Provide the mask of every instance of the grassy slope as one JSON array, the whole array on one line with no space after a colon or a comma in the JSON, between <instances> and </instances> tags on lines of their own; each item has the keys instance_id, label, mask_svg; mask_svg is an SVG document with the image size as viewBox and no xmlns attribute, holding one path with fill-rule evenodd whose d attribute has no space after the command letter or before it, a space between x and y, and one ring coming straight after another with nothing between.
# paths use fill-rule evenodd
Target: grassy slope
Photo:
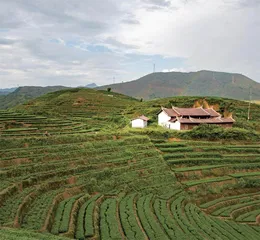
<instances>
[{"instance_id":1,"label":"grassy slope","mask_svg":"<svg viewBox=\"0 0 260 240\"><path fill-rule=\"evenodd\" d=\"M112 123L107 121L109 118L113 118L113 122L121 126L122 127L128 124L130 119L136 116L144 114L151 118L151 122L156 123L157 119L156 113L159 111L161 106L168 107L172 105L179 107L192 107L195 101L202 98L200 97L192 97L184 96L159 99L141 102L133 98L123 95L117 93L90 89L72 89L68 90L64 90L48 94L31 101L25 104L18 106L13 109L31 114L54 115L59 115L76 118L78 120L88 121L91 125L94 118L105 126ZM210 105L214 105L217 110L218 111L223 114L225 108L230 112L232 112L236 122L235 126L240 127L244 127L250 129L260 130L260 106L256 104L252 104L250 117L251 121L247 122L248 102L224 98L212 97L205 97Z\"/></svg>"},{"instance_id":2,"label":"grassy slope","mask_svg":"<svg viewBox=\"0 0 260 240\"><path fill-rule=\"evenodd\" d=\"M259 160L259 145L226 145L226 143L195 142L191 141L169 142L166 137L158 144L155 138L151 143L150 138L125 135L118 136L98 134L93 136L84 134L56 136L49 137L0 139L1 155L0 163L7 165L2 168L1 177L2 181L1 190L5 189L13 184L22 182L22 191L6 196L6 200L0 215L0 221L8 226L12 221L21 203L25 200L28 193L42 187L43 191L39 192L35 201L29 203L30 208L23 210L22 228L38 230L43 224L46 217L45 209L50 207L50 201L46 201L63 191L71 195L70 198L79 193L79 187L83 186L80 190L81 194L92 194L98 192L104 195L103 203L121 201L123 197L136 196L138 215L146 231L151 233L149 226L155 214L160 224L156 221L151 225L155 228L155 233L162 233L161 237L149 239L169 239L165 237L163 227L170 225L172 229L178 229L179 224L174 222L172 215L179 221L183 221L187 227L186 232L179 231L177 239L195 239L192 235L201 236L197 239L204 239L205 222L214 220L208 214L197 220L197 216L204 213L197 208L197 214L187 211L187 207L196 207L189 199L187 192L190 192L190 197L210 194L219 194L233 186L245 191L234 178L229 175L250 170L257 173L260 169ZM16 230L0 230L0 238L7 239L35 239L58 239L53 236ZM96 225L100 230L102 239L112 239L105 236L102 224L113 224L115 231L119 225L116 210L111 207L111 211L107 211L107 204L100 205L96 202L95 209L101 208L99 215L102 219L106 215L109 221L101 221L101 226ZM244 225L242 231L245 236L239 234L238 239L258 239L259 235L250 226ZM221 164L233 164L232 168L228 165L219 171L213 170L200 171L186 168L218 166ZM223 220L218 220L220 224L225 225L221 231L216 225L210 227L218 236L223 233L223 229L237 234L235 230L229 228ZM171 215L166 205L167 199L170 204L173 200L177 203ZM255 153L249 160L243 158L244 154L252 154L252 148ZM147 219L142 214L142 209L152 217ZM135 210L130 204L128 208L123 207L123 211ZM232 163L246 164L240 168ZM218 239L214 236L209 235L206 239ZM182 168L182 172L178 174L178 168ZM141 204L144 198L147 204ZM50 194L45 198L45 191ZM54 185L52 190L48 184ZM195 186L194 192L189 191ZM190 218L196 218L195 223ZM253 192L258 188L252 187ZM178 201L184 197L185 201ZM258 235L251 238L251 234ZM235 228L243 225L234 225ZM162 207L157 206L158 201ZM167 210L163 212L162 206ZM127 239L140 239L128 237ZM13 165L11 160L16 160ZM60 183L56 187L54 183ZM216 187L216 183L222 185ZM21 159L27 160L22 163ZM233 180L226 185L229 180ZM62 234L59 239L63 239ZM171 235L170 239L175 239ZM233 222L229 224L237 224Z\"/></svg>"},{"instance_id":3,"label":"grassy slope","mask_svg":"<svg viewBox=\"0 0 260 240\"><path fill-rule=\"evenodd\" d=\"M126 106L131 104L137 102L137 100L131 97L130 97L116 93L112 93L105 91L99 91L91 89L77 88L75 89L63 90L50 93L36 99L30 101L15 108L18 110L23 110L28 113L50 114L65 115L69 114L70 115L76 114L80 112L84 113L90 117L98 114L104 116L109 115L116 111L119 112L123 110Z\"/></svg>"},{"instance_id":4,"label":"grassy slope","mask_svg":"<svg viewBox=\"0 0 260 240\"><path fill-rule=\"evenodd\" d=\"M204 71L198 71L200 72L182 73L178 72L162 73L155 73L147 75L134 81L106 86L100 87L100 89L105 89L110 86L114 91L139 98L149 99L173 96L187 95L188 96L205 96L203 95L226 97L244 100L248 99L249 93L249 88L252 87L252 93L253 99L260 99L260 84L240 74L234 74L218 72Z\"/></svg>"},{"instance_id":5,"label":"grassy slope","mask_svg":"<svg viewBox=\"0 0 260 240\"><path fill-rule=\"evenodd\" d=\"M20 87L13 92L10 93L5 96L1 96L0 100L0 109L5 109L16 106L16 105L21 104L25 102L30 99L32 99L50 92L52 92L60 90L66 88L66 87L61 86L41 87L37 87L29 86L27 87Z\"/></svg>"},{"instance_id":6,"label":"grassy slope","mask_svg":"<svg viewBox=\"0 0 260 240\"><path fill-rule=\"evenodd\" d=\"M159 144L152 144L146 136L139 137L135 136L129 138L129 134L116 136L113 128L110 134L105 135L102 133L93 135L83 134L45 137L3 138L1 140L2 152L1 162L5 163L1 176L3 181L2 188L6 188L13 182L19 182L23 179L31 179L28 186L24 189L25 193L18 193L22 200L30 189L34 190L35 184L42 185L63 179L68 179L64 184L72 187L84 185L85 193L100 191L111 200L122 198L122 193L129 194L135 194L138 189L147 200L153 192L157 201L163 204L163 200L156 198L160 189L160 197L166 194L165 201L170 197L166 193L171 193L175 198L175 194L165 187L171 187L170 183L177 187L181 184L185 187L197 186L196 194L209 193L218 194L222 187L216 188L214 184L220 184L232 178L227 175L243 172L249 168L244 155L250 155L251 171L258 172L260 168L258 162L259 156L258 145L252 147L254 152L247 146L226 146L225 142L217 144L221 149L216 148L216 143L206 142L184 142L172 143L168 141L167 136ZM100 126L104 128L111 124L112 116L116 117L115 125L120 125L120 119L129 119L135 115L144 114L152 118L152 122L156 125L156 114L161 106L169 107L172 105L182 107L191 107L199 97L180 97L160 99L144 102L140 102L135 99L123 95L88 89L70 89L48 94L16 108L17 110L28 113L40 113L51 116L58 115L76 119L88 122L99 119ZM247 103L235 100L207 97L208 102L223 111L225 107L234 112L235 117L237 121L245 121L247 114ZM39 195L38 200L31 203L31 208L25 212L24 227L29 228L34 221L38 221L36 214L40 213L39 209L40 201L45 196ZM253 122L246 127L254 127L259 126L260 105L252 105L252 116ZM216 171L220 166L220 160L222 164L245 163L246 165L239 168L235 164L232 168ZM10 215L8 211L13 211L14 203L19 206L15 198L4 207L7 211L6 216ZM185 223L193 227L192 234L199 234L202 230L192 223L184 219ZM176 201L177 207L182 210L188 206L194 206L189 202L180 202ZM197 173L195 169L189 169L195 166L203 168L213 166L215 170L205 170ZM8 239L15 239L17 233L14 229L11 233L1 233ZM253 230L248 226L244 226L244 235L249 231L253 234ZM250 239L250 236L238 236L238 239ZM215 226L211 227L218 234L222 233ZM139 204L143 199L140 194L137 198ZM175 180L174 173L170 171L170 166L179 180ZM183 174L175 170L182 167ZM206 221L211 221L210 216L205 216ZM179 214L179 220L187 215ZM236 179L232 177L234 184L240 188L236 183ZM35 239L41 239L41 236L34 235ZM197 223L204 227L204 221ZM173 225L173 229L178 228L178 224ZM187 214L188 218L197 215ZM153 213L152 204L148 205ZM184 235L180 235L178 239L183 239ZM213 235L207 239L216 239ZM194 238L185 235L189 240ZM12 160L17 164L12 166ZM41 213L42 219L44 219L44 213ZM76 177L77 182L71 181ZM162 156L167 161L163 162ZM208 184L206 189L203 184ZM162 217L161 223L165 224ZM186 191L182 191L185 197ZM147 223L141 216L141 220ZM192 192L191 197L196 195ZM154 143L159 139L154 139ZM224 221L220 223L226 225ZM161 133L160 138L164 137Z\"/></svg>"}]
</instances>

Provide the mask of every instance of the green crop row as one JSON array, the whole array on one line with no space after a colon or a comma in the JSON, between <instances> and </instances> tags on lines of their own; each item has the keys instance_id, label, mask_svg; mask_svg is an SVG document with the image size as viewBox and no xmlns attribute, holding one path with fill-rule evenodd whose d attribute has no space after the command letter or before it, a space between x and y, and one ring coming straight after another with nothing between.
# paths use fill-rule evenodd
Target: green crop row
<instances>
[{"instance_id":1,"label":"green crop row","mask_svg":"<svg viewBox=\"0 0 260 240\"><path fill-rule=\"evenodd\" d=\"M23 220L22 225L23 228L31 229L36 230L40 230L43 225L48 212L49 207L52 203L53 199L61 190L53 190L42 194L42 195L37 196L32 205L29 209Z\"/></svg>"},{"instance_id":2,"label":"green crop row","mask_svg":"<svg viewBox=\"0 0 260 240\"><path fill-rule=\"evenodd\" d=\"M200 209L201 208L205 209L213 206L221 202L224 202L230 200L238 199L246 197L248 197L260 194L259 192L255 192L253 193L249 193L237 195L225 197L215 199L211 201L206 202L200 205Z\"/></svg>"},{"instance_id":3,"label":"green crop row","mask_svg":"<svg viewBox=\"0 0 260 240\"><path fill-rule=\"evenodd\" d=\"M177 154L178 153L174 154L164 154L163 156L165 160L171 159L186 158L222 158L222 155L218 153L214 152L191 152L193 153Z\"/></svg>"},{"instance_id":4,"label":"green crop row","mask_svg":"<svg viewBox=\"0 0 260 240\"><path fill-rule=\"evenodd\" d=\"M65 206L70 199L66 199L61 202L60 202L56 211L55 216L54 223L51 230L51 233L57 235L59 234L59 230L61 221L63 214Z\"/></svg>"},{"instance_id":5,"label":"green crop row","mask_svg":"<svg viewBox=\"0 0 260 240\"><path fill-rule=\"evenodd\" d=\"M212 214L215 216L230 217L232 212L238 209L249 206L252 206L256 204L260 204L260 200L250 199L244 199L238 202L238 203L223 207L224 208L220 208L213 212Z\"/></svg>"},{"instance_id":6,"label":"green crop row","mask_svg":"<svg viewBox=\"0 0 260 240\"><path fill-rule=\"evenodd\" d=\"M249 222L256 222L257 215L258 217L260 214L260 209L255 209L257 210L250 211L245 213L241 215L236 218L236 221Z\"/></svg>"},{"instance_id":7,"label":"green crop row","mask_svg":"<svg viewBox=\"0 0 260 240\"><path fill-rule=\"evenodd\" d=\"M185 198L184 196L180 196L175 199L174 200L171 204L171 212L174 218L184 233L188 240L189 239L201 239L200 235L198 234L196 230L189 222L185 216L185 215L182 208L182 204Z\"/></svg>"},{"instance_id":8,"label":"green crop row","mask_svg":"<svg viewBox=\"0 0 260 240\"><path fill-rule=\"evenodd\" d=\"M94 215L95 201L102 196L100 195L102 194L98 194L93 197L87 202L87 205L85 209L84 218L84 234L85 238L88 237L94 236L95 231L93 230L95 229L94 222Z\"/></svg>"},{"instance_id":9,"label":"green crop row","mask_svg":"<svg viewBox=\"0 0 260 240\"><path fill-rule=\"evenodd\" d=\"M189 187L201 184L205 184L209 183L220 182L230 180L233 178L226 176L222 177L211 178L198 180L192 181L194 180L190 181L183 182L183 184L187 185Z\"/></svg>"},{"instance_id":10,"label":"green crop row","mask_svg":"<svg viewBox=\"0 0 260 240\"><path fill-rule=\"evenodd\" d=\"M164 152L171 153L175 153L186 152L184 153L189 152L193 152L193 148L191 147L184 147L178 148L166 147L163 147L159 148L161 152L166 153Z\"/></svg>"},{"instance_id":11,"label":"green crop row","mask_svg":"<svg viewBox=\"0 0 260 240\"><path fill-rule=\"evenodd\" d=\"M184 210L188 220L192 226L196 229L197 229L199 235L200 235L207 238L205 239L219 239L217 238L221 237L221 239L226 239L225 236L219 236L222 235L221 232L216 233L213 231L212 230L210 224L208 224L208 221L206 221L200 217L199 212L199 210L193 204L189 203L187 205L186 203Z\"/></svg>"},{"instance_id":12,"label":"green crop row","mask_svg":"<svg viewBox=\"0 0 260 240\"><path fill-rule=\"evenodd\" d=\"M260 172L242 172L244 173L240 173L230 174L231 177L239 178L244 177L259 176L260 176Z\"/></svg>"},{"instance_id":13,"label":"green crop row","mask_svg":"<svg viewBox=\"0 0 260 240\"><path fill-rule=\"evenodd\" d=\"M120 232L119 227L119 222L117 218L117 200L112 198L109 198L104 201L101 206L100 215L100 230L101 238L104 239L110 240L114 239L118 239L118 240L123 238Z\"/></svg>"},{"instance_id":14,"label":"green crop row","mask_svg":"<svg viewBox=\"0 0 260 240\"><path fill-rule=\"evenodd\" d=\"M259 162L260 158L250 159L245 159L225 158L190 158L184 159L186 158L180 158L182 159L177 159L173 160L173 159L167 161L167 163L171 165L184 164L194 166L201 164L210 164L215 165L227 163L227 164L231 164L244 163L242 164L249 163L254 163Z\"/></svg>"},{"instance_id":15,"label":"green crop row","mask_svg":"<svg viewBox=\"0 0 260 240\"><path fill-rule=\"evenodd\" d=\"M140 220L145 231L149 238L150 239L169 239L168 237L159 224L155 219L154 215L151 208L151 202L153 197L154 196L150 194L150 195L140 197L137 202L137 212Z\"/></svg>"},{"instance_id":16,"label":"green crop row","mask_svg":"<svg viewBox=\"0 0 260 240\"><path fill-rule=\"evenodd\" d=\"M188 147L189 148L186 143L168 143L165 142L161 143L155 143L155 146L158 148L177 148L179 149ZM156 140L151 140L154 141Z\"/></svg>"},{"instance_id":17,"label":"green crop row","mask_svg":"<svg viewBox=\"0 0 260 240\"><path fill-rule=\"evenodd\" d=\"M179 227L178 224L171 214L167 206L167 202L166 200L156 199L154 203L154 207L155 213L162 226L169 237L171 239L189 239L189 237L184 235L182 231Z\"/></svg>"},{"instance_id":18,"label":"green crop row","mask_svg":"<svg viewBox=\"0 0 260 240\"><path fill-rule=\"evenodd\" d=\"M22 202L25 197L31 193L31 192L36 189L30 188L26 188L28 189L25 189L21 192L17 194L15 194L11 197L7 199L4 203L4 205L0 207L0 225L2 225L13 221L17 212L19 206Z\"/></svg>"},{"instance_id":19,"label":"green crop row","mask_svg":"<svg viewBox=\"0 0 260 240\"><path fill-rule=\"evenodd\" d=\"M186 172L193 171L204 170L218 168L225 167L229 167L229 165L225 165L221 164L223 165L205 165L190 167L175 168L173 169L172 170L177 173L180 172Z\"/></svg>"},{"instance_id":20,"label":"green crop row","mask_svg":"<svg viewBox=\"0 0 260 240\"><path fill-rule=\"evenodd\" d=\"M120 207L119 209L121 224L127 238L128 239L134 239L139 240L146 239L145 236L145 235L140 228L140 226L138 224L135 213L135 208L134 204L135 194L131 194L133 195L128 195L121 200L120 203Z\"/></svg>"},{"instance_id":21,"label":"green crop row","mask_svg":"<svg viewBox=\"0 0 260 240\"><path fill-rule=\"evenodd\" d=\"M68 231L70 218L73 205L77 199L81 197L83 195L81 194L71 198L65 203L63 212L62 217L60 223L59 229L59 233L64 233Z\"/></svg>"},{"instance_id":22,"label":"green crop row","mask_svg":"<svg viewBox=\"0 0 260 240\"><path fill-rule=\"evenodd\" d=\"M15 228L16 229L10 228L4 228L0 229L0 239L5 240L18 240L16 239L23 240L33 240L37 239L46 240L69 240L68 238L55 236L48 233L39 233L23 229L19 229Z\"/></svg>"}]
</instances>

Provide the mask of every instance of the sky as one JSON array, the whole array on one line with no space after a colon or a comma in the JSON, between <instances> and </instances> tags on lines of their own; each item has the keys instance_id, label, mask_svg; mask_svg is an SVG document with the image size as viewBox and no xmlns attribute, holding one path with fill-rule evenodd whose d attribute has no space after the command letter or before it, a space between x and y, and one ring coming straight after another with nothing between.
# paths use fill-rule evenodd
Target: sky
<instances>
[{"instance_id":1,"label":"sky","mask_svg":"<svg viewBox=\"0 0 260 240\"><path fill-rule=\"evenodd\" d=\"M152 72L154 63L156 72L180 71L185 72L204 70L211 70L227 72L241 73L260 83L260 0L111 0L0 0L0 88L34 85L39 86L57 85L80 86L94 82L99 85L124 82L136 79Z\"/></svg>"}]
</instances>

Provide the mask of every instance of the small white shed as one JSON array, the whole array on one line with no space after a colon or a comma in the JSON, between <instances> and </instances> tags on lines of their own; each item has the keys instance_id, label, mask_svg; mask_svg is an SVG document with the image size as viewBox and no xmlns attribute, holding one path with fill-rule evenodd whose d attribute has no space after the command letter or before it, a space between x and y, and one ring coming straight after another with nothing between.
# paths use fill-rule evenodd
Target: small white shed
<instances>
[{"instance_id":1,"label":"small white shed","mask_svg":"<svg viewBox=\"0 0 260 240\"><path fill-rule=\"evenodd\" d=\"M136 118L131 121L132 127L133 128L143 128L147 127L147 125L149 120L150 119L143 115L141 116L140 116Z\"/></svg>"}]
</instances>

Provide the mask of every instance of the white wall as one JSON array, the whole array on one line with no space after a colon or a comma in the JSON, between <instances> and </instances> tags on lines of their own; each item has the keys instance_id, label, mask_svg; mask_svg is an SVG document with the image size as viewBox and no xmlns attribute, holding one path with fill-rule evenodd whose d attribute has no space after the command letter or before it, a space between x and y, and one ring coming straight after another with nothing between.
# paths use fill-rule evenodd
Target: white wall
<instances>
[{"instance_id":1,"label":"white wall","mask_svg":"<svg viewBox=\"0 0 260 240\"><path fill-rule=\"evenodd\" d=\"M181 125L179 121L177 121L173 123L170 123L170 129L179 130L181 130Z\"/></svg>"},{"instance_id":2,"label":"white wall","mask_svg":"<svg viewBox=\"0 0 260 240\"><path fill-rule=\"evenodd\" d=\"M145 121L141 119L135 119L133 120L132 121L132 127L135 128L143 128L147 126L147 121Z\"/></svg>"},{"instance_id":3,"label":"white wall","mask_svg":"<svg viewBox=\"0 0 260 240\"><path fill-rule=\"evenodd\" d=\"M158 125L162 126L166 128L171 129L179 130L181 129L181 125L179 121L174 122L174 123L168 121L172 118L170 117L163 111L159 114L158 115Z\"/></svg>"},{"instance_id":4,"label":"white wall","mask_svg":"<svg viewBox=\"0 0 260 240\"><path fill-rule=\"evenodd\" d=\"M158 125L167 127L170 128L168 127L169 123L168 121L172 118L170 117L163 111L159 114L158 115ZM166 126L165 125L166 123Z\"/></svg>"}]
</instances>

